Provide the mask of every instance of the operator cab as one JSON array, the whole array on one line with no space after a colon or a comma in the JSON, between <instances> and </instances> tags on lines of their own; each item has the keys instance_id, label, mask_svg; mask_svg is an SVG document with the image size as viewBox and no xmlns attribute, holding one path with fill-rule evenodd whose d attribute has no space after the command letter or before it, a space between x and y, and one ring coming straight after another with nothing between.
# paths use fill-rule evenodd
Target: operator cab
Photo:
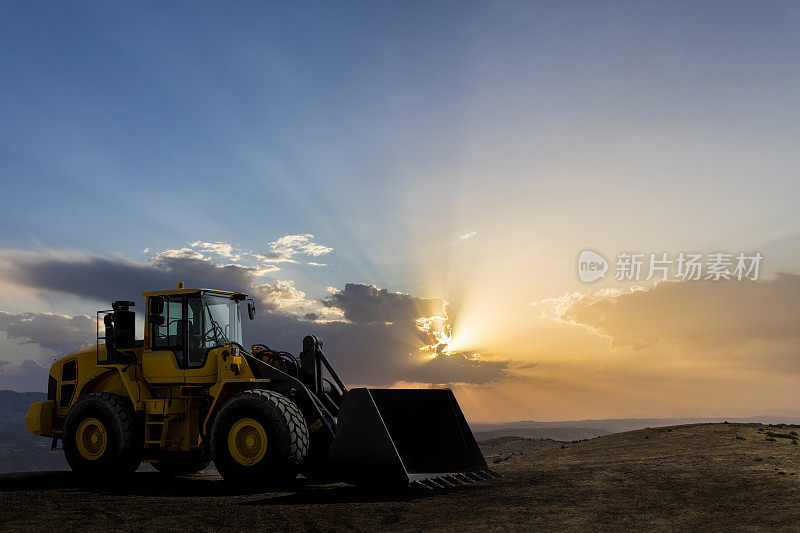
<instances>
[{"instance_id":1,"label":"operator cab","mask_svg":"<svg viewBox=\"0 0 800 533\"><path fill-rule=\"evenodd\" d=\"M178 289L178 290L143 293L147 298L148 319L146 324L145 347L153 351L170 351L174 353L179 368L184 369L198 368L204 367L209 350L231 343L242 344L242 327L239 303L247 298L246 294L204 289ZM252 310L252 305L249 301L248 310Z\"/></svg>"}]
</instances>

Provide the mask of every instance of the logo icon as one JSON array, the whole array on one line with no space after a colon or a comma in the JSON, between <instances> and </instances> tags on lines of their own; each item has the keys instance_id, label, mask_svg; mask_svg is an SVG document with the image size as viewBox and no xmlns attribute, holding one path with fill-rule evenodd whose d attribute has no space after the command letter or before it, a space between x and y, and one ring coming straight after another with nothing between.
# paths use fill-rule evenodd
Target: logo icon
<instances>
[{"instance_id":1,"label":"logo icon","mask_svg":"<svg viewBox=\"0 0 800 533\"><path fill-rule=\"evenodd\" d=\"M608 262L603 256L591 250L584 250L579 254L577 263L578 275L581 281L585 283L590 283L598 280L604 278L608 270Z\"/></svg>"}]
</instances>

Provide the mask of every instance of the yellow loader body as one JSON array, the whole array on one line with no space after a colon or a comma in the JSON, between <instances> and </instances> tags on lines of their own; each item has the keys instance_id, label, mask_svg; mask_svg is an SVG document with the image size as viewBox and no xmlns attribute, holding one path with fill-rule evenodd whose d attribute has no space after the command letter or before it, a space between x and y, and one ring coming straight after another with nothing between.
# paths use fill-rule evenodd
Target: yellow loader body
<instances>
[{"instance_id":1,"label":"yellow loader body","mask_svg":"<svg viewBox=\"0 0 800 533\"><path fill-rule=\"evenodd\" d=\"M146 309L144 339L138 342L134 335L134 302L116 301L111 310L98 312L97 344L57 358L48 373L48 399L31 405L24 421L29 432L51 438L54 450L60 440L72 470L95 477L131 473L144 460L166 474L188 474L204 468L212 460L225 479L249 483L289 481L300 472L356 482L378 475L386 482L417 483L427 486L485 479L491 475L451 391L387 391L360 389L348 391L322 352L318 338L306 336L300 357L255 344L249 352L242 345L239 305L247 296L237 292L180 288L176 290L143 293ZM249 313L252 320L255 306L250 299Z\"/></svg>"}]
</instances>

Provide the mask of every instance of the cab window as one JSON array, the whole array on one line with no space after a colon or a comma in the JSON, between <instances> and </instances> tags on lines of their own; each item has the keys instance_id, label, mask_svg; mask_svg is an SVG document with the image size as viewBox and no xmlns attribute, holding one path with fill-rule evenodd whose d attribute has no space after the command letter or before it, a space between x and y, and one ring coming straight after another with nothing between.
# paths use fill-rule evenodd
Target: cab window
<instances>
[{"instance_id":1,"label":"cab window","mask_svg":"<svg viewBox=\"0 0 800 533\"><path fill-rule=\"evenodd\" d=\"M164 321L163 325L153 325L153 348L159 350L170 350L174 352L180 367L185 367L184 338L184 298L181 296L164 296Z\"/></svg>"},{"instance_id":2,"label":"cab window","mask_svg":"<svg viewBox=\"0 0 800 533\"><path fill-rule=\"evenodd\" d=\"M188 337L188 368L203 367L209 350L226 344L231 341L241 343L241 319L237 302L226 297L211 294L189 297L187 309Z\"/></svg>"},{"instance_id":3,"label":"cab window","mask_svg":"<svg viewBox=\"0 0 800 533\"><path fill-rule=\"evenodd\" d=\"M187 312L188 334L188 368L194 368L203 367L207 353L208 352L203 342L204 329L203 328L203 301L201 297L196 296L188 298Z\"/></svg>"},{"instance_id":4,"label":"cab window","mask_svg":"<svg viewBox=\"0 0 800 533\"><path fill-rule=\"evenodd\" d=\"M199 368L204 366L209 350L231 342L241 343L241 319L237 302L228 297L204 294L164 296L164 325L153 325L153 349L174 351L179 368Z\"/></svg>"}]
</instances>

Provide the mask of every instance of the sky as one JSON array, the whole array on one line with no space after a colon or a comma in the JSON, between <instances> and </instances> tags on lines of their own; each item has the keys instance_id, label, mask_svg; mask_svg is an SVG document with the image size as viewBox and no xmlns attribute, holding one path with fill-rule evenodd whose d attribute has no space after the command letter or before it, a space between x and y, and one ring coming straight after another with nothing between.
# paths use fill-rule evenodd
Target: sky
<instances>
[{"instance_id":1,"label":"sky","mask_svg":"<svg viewBox=\"0 0 800 533\"><path fill-rule=\"evenodd\" d=\"M54 356L94 342L94 312L117 299L140 299L140 292L174 287L177 282L247 291L259 302L259 318L245 325L245 341L298 352L303 335L316 333L347 383L373 386L452 387L470 421L551 420L639 416L726 416L799 412L800 226L796 203L800 190L800 6L789 2L402 2L72 3L8 1L0 10L0 389L45 390L46 370ZM614 279L620 253L678 257L681 253L762 255L757 279L683 280L673 262L667 279L630 279ZM575 262L583 250L597 251L609 263L603 280L581 282Z\"/></svg>"}]
</instances>

